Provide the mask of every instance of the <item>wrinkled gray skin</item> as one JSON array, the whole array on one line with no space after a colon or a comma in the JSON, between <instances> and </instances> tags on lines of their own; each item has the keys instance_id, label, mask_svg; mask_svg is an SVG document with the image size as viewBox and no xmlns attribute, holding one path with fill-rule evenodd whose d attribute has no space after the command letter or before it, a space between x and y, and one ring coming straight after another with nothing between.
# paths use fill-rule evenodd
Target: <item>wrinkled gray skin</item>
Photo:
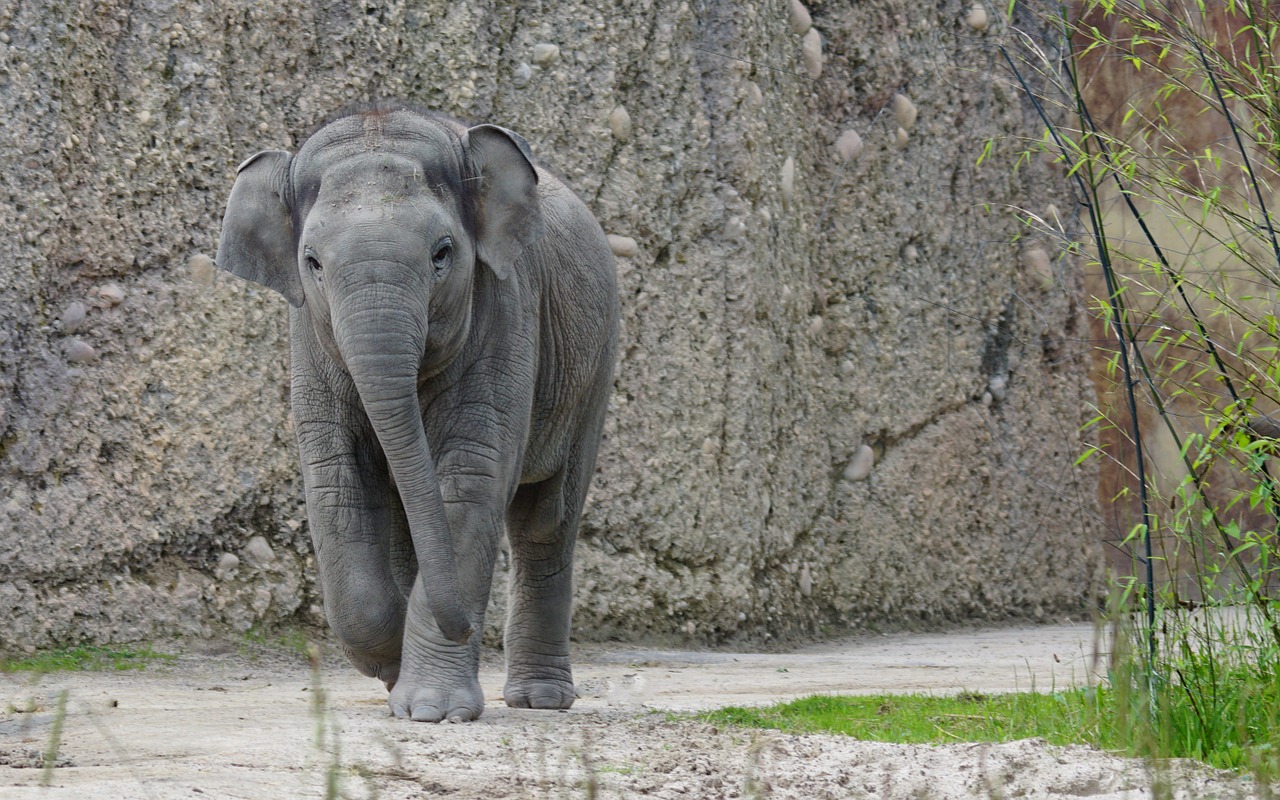
<instances>
[{"instance_id":1,"label":"wrinkled gray skin","mask_svg":"<svg viewBox=\"0 0 1280 800\"><path fill-rule=\"evenodd\" d=\"M512 707L567 709L575 698L569 661L572 559L578 521L593 469L612 378L618 319L613 256L597 221L562 182L533 163L523 139L495 125L468 127L441 115L387 106L348 113L322 126L296 153L261 152L241 165L230 196L216 261L224 269L283 293L290 308L292 402L312 533L329 623L358 670L385 681L394 715L428 721L476 719L484 706L478 679L479 637L504 524L513 558L505 641L508 672L504 699Z\"/></svg>"}]
</instances>

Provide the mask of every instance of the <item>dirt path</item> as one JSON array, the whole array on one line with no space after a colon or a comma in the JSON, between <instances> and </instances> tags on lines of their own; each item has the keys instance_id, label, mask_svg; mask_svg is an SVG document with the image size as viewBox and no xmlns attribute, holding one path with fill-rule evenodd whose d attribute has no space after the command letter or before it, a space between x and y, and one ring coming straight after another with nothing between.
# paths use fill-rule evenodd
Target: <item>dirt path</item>
<instances>
[{"instance_id":1,"label":"dirt path","mask_svg":"<svg viewBox=\"0 0 1280 800\"><path fill-rule=\"evenodd\" d=\"M5 676L0 735L1 798L246 798L270 800L323 797L330 774L346 798L411 798L440 795L462 798L621 797L950 798L1150 798L1153 777L1145 765L1085 748L1053 748L1032 740L1001 745L902 746L860 742L837 736L802 736L720 729L660 713L784 699L816 692L1023 690L1081 683L1095 670L1093 628L1085 623L1043 627L862 637L779 655L580 647L575 668L581 698L568 713L507 710L500 698L503 671L496 657L480 675L488 703L480 721L463 725L414 724L389 718L381 685L355 674L338 656L326 654L318 682L301 659L211 645L145 671ZM1223 774L1176 764L1171 779L1180 798L1249 797L1248 784ZM67 690L57 767L42 788L42 753L53 737L59 695Z\"/></svg>"}]
</instances>

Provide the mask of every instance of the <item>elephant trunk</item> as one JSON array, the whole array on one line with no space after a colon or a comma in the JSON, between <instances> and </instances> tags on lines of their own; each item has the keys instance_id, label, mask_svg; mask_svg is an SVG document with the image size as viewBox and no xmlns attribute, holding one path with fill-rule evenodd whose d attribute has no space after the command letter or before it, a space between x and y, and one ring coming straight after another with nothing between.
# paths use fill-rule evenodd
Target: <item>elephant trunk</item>
<instances>
[{"instance_id":1,"label":"elephant trunk","mask_svg":"<svg viewBox=\"0 0 1280 800\"><path fill-rule=\"evenodd\" d=\"M462 606L458 587L453 544L434 461L426 436L417 393L418 368L425 348L425 309L387 309L388 293L377 292L378 299L363 312L335 314L335 336L367 415L384 452L404 506L429 607L443 636L457 643L465 643L475 630Z\"/></svg>"}]
</instances>

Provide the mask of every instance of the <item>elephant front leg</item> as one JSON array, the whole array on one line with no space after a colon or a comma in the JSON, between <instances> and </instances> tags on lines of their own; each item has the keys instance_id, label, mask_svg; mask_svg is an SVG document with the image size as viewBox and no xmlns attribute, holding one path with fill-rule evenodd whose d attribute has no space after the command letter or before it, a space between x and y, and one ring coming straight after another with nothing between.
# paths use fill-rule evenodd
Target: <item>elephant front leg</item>
<instances>
[{"instance_id":1,"label":"elephant front leg","mask_svg":"<svg viewBox=\"0 0 1280 800\"><path fill-rule=\"evenodd\" d=\"M441 482L446 498L446 508L455 545L455 558L460 595L475 632L465 643L459 644L449 640L440 631L429 609L423 575L419 574L409 601L404 632L400 678L389 698L390 709L398 717L430 722L475 720L483 713L484 699L478 678L481 638L485 611L488 602L500 525L501 500L494 498L492 487L476 486L461 488L446 479Z\"/></svg>"},{"instance_id":2,"label":"elephant front leg","mask_svg":"<svg viewBox=\"0 0 1280 800\"><path fill-rule=\"evenodd\" d=\"M299 426L299 441L306 491L309 524L318 565L327 622L353 665L363 674L382 680L389 690L398 682L407 601L393 568L393 542L405 536L403 515L397 511L395 496L382 468L359 455L357 446L342 444L350 439L342 428Z\"/></svg>"},{"instance_id":3,"label":"elephant front leg","mask_svg":"<svg viewBox=\"0 0 1280 800\"><path fill-rule=\"evenodd\" d=\"M391 514L365 508L352 508L355 504L334 502L327 513L310 514L327 621L351 663L363 674L379 679L390 689L397 683L401 667L402 641L406 615L405 599L391 573L388 528L395 524Z\"/></svg>"}]
</instances>

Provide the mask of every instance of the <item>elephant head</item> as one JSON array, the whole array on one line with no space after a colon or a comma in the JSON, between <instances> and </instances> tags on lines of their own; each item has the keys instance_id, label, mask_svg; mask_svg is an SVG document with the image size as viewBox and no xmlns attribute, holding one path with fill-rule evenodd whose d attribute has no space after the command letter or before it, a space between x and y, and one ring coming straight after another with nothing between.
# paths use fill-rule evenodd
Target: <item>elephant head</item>
<instances>
[{"instance_id":1,"label":"elephant head","mask_svg":"<svg viewBox=\"0 0 1280 800\"><path fill-rule=\"evenodd\" d=\"M381 109L354 113L324 126L294 154L266 150L241 163L227 206L216 261L220 268L278 291L312 324L316 337L336 366L349 374L385 456L405 510L430 607L442 634L463 643L473 631L458 594L453 547L417 392L420 376L441 370L467 339L478 269L487 269L499 280L510 280L515 259L544 229L538 201L538 179L526 144L515 134L490 124L467 128L451 120L410 111Z\"/></svg>"}]
</instances>

